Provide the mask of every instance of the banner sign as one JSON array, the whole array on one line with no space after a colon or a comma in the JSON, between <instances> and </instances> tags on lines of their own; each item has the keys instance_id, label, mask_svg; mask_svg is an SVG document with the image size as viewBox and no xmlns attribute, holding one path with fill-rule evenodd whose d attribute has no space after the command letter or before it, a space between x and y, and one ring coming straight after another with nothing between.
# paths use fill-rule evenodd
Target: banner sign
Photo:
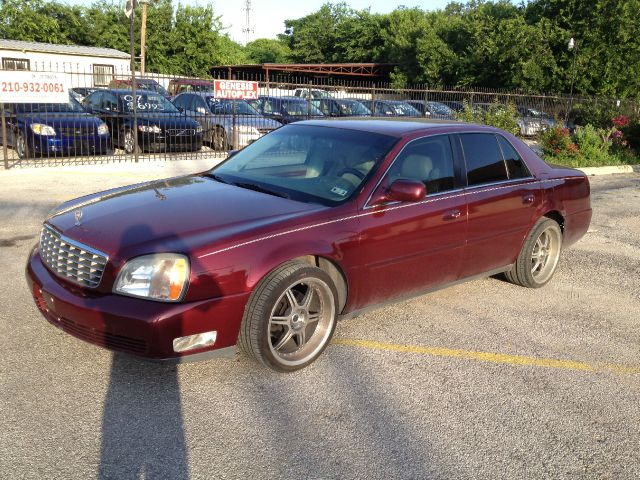
<instances>
[{"instance_id":1,"label":"banner sign","mask_svg":"<svg viewBox=\"0 0 640 480\"><path fill-rule=\"evenodd\" d=\"M69 91L67 75L63 73L16 71L0 71L0 103L69 103Z\"/></svg>"},{"instance_id":2,"label":"banner sign","mask_svg":"<svg viewBox=\"0 0 640 480\"><path fill-rule=\"evenodd\" d=\"M231 80L214 80L214 94L217 99L235 99L239 100L244 99L258 99L258 82Z\"/></svg>"}]
</instances>

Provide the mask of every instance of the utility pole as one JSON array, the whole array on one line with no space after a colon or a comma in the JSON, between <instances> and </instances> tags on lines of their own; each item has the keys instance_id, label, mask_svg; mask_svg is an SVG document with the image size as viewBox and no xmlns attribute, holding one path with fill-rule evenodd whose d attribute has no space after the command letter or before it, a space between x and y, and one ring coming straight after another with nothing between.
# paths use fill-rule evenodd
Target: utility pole
<instances>
[{"instance_id":1,"label":"utility pole","mask_svg":"<svg viewBox=\"0 0 640 480\"><path fill-rule=\"evenodd\" d=\"M133 124L134 154L135 162L138 162L138 137L137 114L137 98L136 87L135 64L135 14L136 0L127 0L125 7L125 14L129 20L130 48L130 67L131 71L132 93Z\"/></svg>"},{"instance_id":2,"label":"utility pole","mask_svg":"<svg viewBox=\"0 0 640 480\"><path fill-rule=\"evenodd\" d=\"M245 7L244 9L246 13L246 21L245 28L243 28L243 33L245 33L246 37L245 41L245 45L249 43L250 39L250 35L254 33L254 29L251 27L250 14L252 8L251 7L251 0L245 0Z\"/></svg>"},{"instance_id":3,"label":"utility pole","mask_svg":"<svg viewBox=\"0 0 640 480\"><path fill-rule=\"evenodd\" d=\"M147 7L150 0L137 0L142 6L141 32L141 64L140 66L141 74L143 77L145 73L146 59L146 35L147 13Z\"/></svg>"}]
</instances>

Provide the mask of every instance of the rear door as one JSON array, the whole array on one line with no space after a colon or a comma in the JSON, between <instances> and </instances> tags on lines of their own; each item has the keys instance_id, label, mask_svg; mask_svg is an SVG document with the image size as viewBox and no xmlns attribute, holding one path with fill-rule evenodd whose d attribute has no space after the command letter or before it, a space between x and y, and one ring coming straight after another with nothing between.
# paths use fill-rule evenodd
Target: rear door
<instances>
[{"instance_id":1,"label":"rear door","mask_svg":"<svg viewBox=\"0 0 640 480\"><path fill-rule=\"evenodd\" d=\"M449 135L435 135L414 140L406 145L387 172L378 188L387 188L395 179L406 178L420 181L426 184L427 194L422 202L391 202L382 205L366 206L360 219L361 227L361 249L364 281L358 284L357 302L359 307L380 302L391 298L404 296L454 281L458 278L466 237L466 205L455 163Z\"/></svg>"},{"instance_id":2,"label":"rear door","mask_svg":"<svg viewBox=\"0 0 640 480\"><path fill-rule=\"evenodd\" d=\"M513 146L502 135L491 133L466 133L457 135L466 166L467 185L465 192L468 208L468 220L467 243L461 270L462 278L489 272L501 268L514 262L535 216L536 208L540 201L539 183L531 174Z\"/></svg>"}]
</instances>

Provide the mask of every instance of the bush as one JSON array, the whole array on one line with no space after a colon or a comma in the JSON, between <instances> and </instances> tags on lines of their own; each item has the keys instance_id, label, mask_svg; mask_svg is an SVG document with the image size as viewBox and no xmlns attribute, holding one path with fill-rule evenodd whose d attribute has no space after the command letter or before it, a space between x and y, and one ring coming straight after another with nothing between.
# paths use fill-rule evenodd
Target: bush
<instances>
[{"instance_id":1,"label":"bush","mask_svg":"<svg viewBox=\"0 0 640 480\"><path fill-rule=\"evenodd\" d=\"M618 145L621 131L614 127L606 129L598 128L591 125L586 126L577 128L573 140L566 128L556 127L543 132L539 137L545 160L549 162L574 167L580 167L618 165L628 163L637 163L639 158L628 148L624 148Z\"/></svg>"},{"instance_id":2,"label":"bush","mask_svg":"<svg viewBox=\"0 0 640 480\"><path fill-rule=\"evenodd\" d=\"M519 116L514 104L500 104L497 100L492 103L486 111L478 108L474 108L465 100L463 103L464 109L456 114L457 120L469 123L477 123L496 127L509 132L515 135L519 134L520 130L518 123Z\"/></svg>"},{"instance_id":3,"label":"bush","mask_svg":"<svg viewBox=\"0 0 640 480\"><path fill-rule=\"evenodd\" d=\"M612 119L620 115L619 110L613 102L594 101L586 103L582 103L575 106L570 113L570 120L576 125L584 126L591 125L597 128L610 128L613 124Z\"/></svg>"}]
</instances>

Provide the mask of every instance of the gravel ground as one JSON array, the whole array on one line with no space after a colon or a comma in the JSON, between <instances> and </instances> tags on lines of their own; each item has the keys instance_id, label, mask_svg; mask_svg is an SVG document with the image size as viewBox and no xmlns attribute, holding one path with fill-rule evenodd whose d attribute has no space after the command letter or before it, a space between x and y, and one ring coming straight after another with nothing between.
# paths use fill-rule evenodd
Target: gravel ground
<instances>
[{"instance_id":1,"label":"gravel ground","mask_svg":"<svg viewBox=\"0 0 640 480\"><path fill-rule=\"evenodd\" d=\"M209 161L0 171L0 349L0 478L67 479L110 478L179 479L183 478L428 479L562 478L635 479L640 478L640 215L640 174L591 178L594 219L590 232L577 244L564 252L554 280L542 290L527 290L493 278L471 282L385 308L340 323L335 337L339 342L367 341L358 346L335 343L313 366L288 376L260 369L243 357L170 367L147 363L86 344L50 326L39 314L26 287L23 271L28 251L36 241L42 219L53 206L69 198L113 186L205 169ZM568 361L583 362L596 368L584 372ZM564 360L555 368L544 366L544 359ZM514 365L509 359L540 359ZM481 352L500 355L488 361ZM394 344L392 350L371 342ZM425 348L403 351L404 345Z\"/></svg>"}]
</instances>

